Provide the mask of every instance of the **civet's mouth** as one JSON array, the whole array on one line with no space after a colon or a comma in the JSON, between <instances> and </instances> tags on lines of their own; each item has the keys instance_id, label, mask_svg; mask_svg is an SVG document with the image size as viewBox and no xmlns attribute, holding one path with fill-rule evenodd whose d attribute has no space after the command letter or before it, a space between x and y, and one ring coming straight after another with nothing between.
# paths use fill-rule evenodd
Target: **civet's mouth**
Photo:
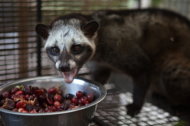
<instances>
[{"instance_id":1,"label":"civet's mouth","mask_svg":"<svg viewBox=\"0 0 190 126\"><path fill-rule=\"evenodd\" d=\"M78 69L76 68L72 69L71 71L65 72L61 72L62 75L66 83L71 83L75 77L78 71Z\"/></svg>"}]
</instances>

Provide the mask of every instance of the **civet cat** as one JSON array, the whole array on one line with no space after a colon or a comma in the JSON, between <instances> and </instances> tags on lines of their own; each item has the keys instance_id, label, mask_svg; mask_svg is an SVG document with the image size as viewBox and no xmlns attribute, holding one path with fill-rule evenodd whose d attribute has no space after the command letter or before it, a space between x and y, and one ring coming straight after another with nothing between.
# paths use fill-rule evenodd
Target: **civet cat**
<instances>
[{"instance_id":1,"label":"civet cat","mask_svg":"<svg viewBox=\"0 0 190 126\"><path fill-rule=\"evenodd\" d=\"M166 10L158 9L135 9L133 10L107 10L97 11L88 15L74 13L62 16L54 20L50 25L38 24L36 28L37 33L42 37L45 42L45 48L49 57L55 64L56 69L61 72L66 82L70 83L77 74L80 68L89 61L94 62L93 72L91 76L93 80L104 84L112 71L119 71L131 77L134 83L133 94L133 103L127 106L128 108L128 114L133 115L137 114L141 109L148 90L152 87L155 87L156 91L161 90L162 94L168 98L173 105L190 105L190 27L190 21L186 18L177 13Z\"/></svg>"}]
</instances>

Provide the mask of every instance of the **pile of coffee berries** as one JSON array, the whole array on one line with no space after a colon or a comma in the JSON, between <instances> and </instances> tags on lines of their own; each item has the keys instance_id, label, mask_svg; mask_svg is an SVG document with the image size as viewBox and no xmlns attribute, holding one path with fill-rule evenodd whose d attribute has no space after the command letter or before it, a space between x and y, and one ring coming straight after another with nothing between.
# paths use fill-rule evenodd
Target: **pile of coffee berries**
<instances>
[{"instance_id":1,"label":"pile of coffee berries","mask_svg":"<svg viewBox=\"0 0 190 126\"><path fill-rule=\"evenodd\" d=\"M77 108L88 104L94 101L95 99L93 94L85 94L85 93L81 91L77 91L75 95L71 94L68 94L64 95L64 94L60 88L54 87L47 89L30 86L18 85L11 89L12 90L2 92L0 95L0 107L6 109L11 110L16 112L31 113L38 113L51 112L62 111Z\"/></svg>"}]
</instances>

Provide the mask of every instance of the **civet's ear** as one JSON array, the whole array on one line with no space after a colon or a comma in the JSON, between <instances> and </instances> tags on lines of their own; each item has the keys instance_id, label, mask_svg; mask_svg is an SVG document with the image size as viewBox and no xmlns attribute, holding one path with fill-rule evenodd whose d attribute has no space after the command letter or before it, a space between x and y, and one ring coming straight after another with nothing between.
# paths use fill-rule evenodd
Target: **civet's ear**
<instances>
[{"instance_id":1,"label":"civet's ear","mask_svg":"<svg viewBox=\"0 0 190 126\"><path fill-rule=\"evenodd\" d=\"M85 35L90 36L88 37L92 37L98 29L99 28L99 24L95 21L91 21L89 22L82 27L82 29Z\"/></svg>"},{"instance_id":2,"label":"civet's ear","mask_svg":"<svg viewBox=\"0 0 190 126\"><path fill-rule=\"evenodd\" d=\"M47 38L49 34L49 26L42 24L37 24L36 27L36 29L35 29L38 35L42 37L43 39L47 39Z\"/></svg>"}]
</instances>

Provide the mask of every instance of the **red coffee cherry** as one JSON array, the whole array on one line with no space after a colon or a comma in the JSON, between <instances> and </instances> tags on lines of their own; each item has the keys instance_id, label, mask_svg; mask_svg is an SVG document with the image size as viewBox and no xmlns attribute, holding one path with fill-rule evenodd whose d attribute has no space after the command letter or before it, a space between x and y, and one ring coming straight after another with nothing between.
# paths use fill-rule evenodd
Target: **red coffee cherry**
<instances>
[{"instance_id":1,"label":"red coffee cherry","mask_svg":"<svg viewBox=\"0 0 190 126\"><path fill-rule=\"evenodd\" d=\"M49 88L47 92L50 94L55 94L57 92L57 88L53 87L51 88Z\"/></svg>"},{"instance_id":2,"label":"red coffee cherry","mask_svg":"<svg viewBox=\"0 0 190 126\"><path fill-rule=\"evenodd\" d=\"M18 112L27 113L29 112L23 108L19 108L18 111Z\"/></svg>"},{"instance_id":3,"label":"red coffee cherry","mask_svg":"<svg viewBox=\"0 0 190 126\"><path fill-rule=\"evenodd\" d=\"M16 91L15 95L20 95L24 94L24 91L20 90L18 91Z\"/></svg>"},{"instance_id":4,"label":"red coffee cherry","mask_svg":"<svg viewBox=\"0 0 190 126\"><path fill-rule=\"evenodd\" d=\"M78 105L78 99L76 98L72 98L71 101L73 104Z\"/></svg>"},{"instance_id":5,"label":"red coffee cherry","mask_svg":"<svg viewBox=\"0 0 190 126\"><path fill-rule=\"evenodd\" d=\"M94 101L95 99L93 94L90 94L86 95L86 93L81 91L77 91L75 95L71 94L67 94L63 95L64 93L61 89L54 87L52 87L47 90L46 89L33 86L28 86L18 85L8 91L5 91L1 93L0 98L0 107L4 108L5 109L11 110L15 112L34 113L53 112L58 111L62 111L70 109L75 109L81 106L87 105L88 104Z\"/></svg>"},{"instance_id":6,"label":"red coffee cherry","mask_svg":"<svg viewBox=\"0 0 190 126\"><path fill-rule=\"evenodd\" d=\"M56 108L60 108L61 105L59 101L56 101L55 100L54 105Z\"/></svg>"},{"instance_id":7,"label":"red coffee cherry","mask_svg":"<svg viewBox=\"0 0 190 126\"><path fill-rule=\"evenodd\" d=\"M89 102L89 103L93 101L94 99L94 95L92 93L87 95L87 99Z\"/></svg>"},{"instance_id":8,"label":"red coffee cherry","mask_svg":"<svg viewBox=\"0 0 190 126\"><path fill-rule=\"evenodd\" d=\"M80 99L82 104L83 105L87 104L87 101L89 103L87 98L88 97L84 96Z\"/></svg>"},{"instance_id":9,"label":"red coffee cherry","mask_svg":"<svg viewBox=\"0 0 190 126\"><path fill-rule=\"evenodd\" d=\"M83 97L84 93L81 91L80 91L76 92L77 99L78 98L79 98Z\"/></svg>"},{"instance_id":10,"label":"red coffee cherry","mask_svg":"<svg viewBox=\"0 0 190 126\"><path fill-rule=\"evenodd\" d=\"M24 101L20 101L16 103L16 108L25 108L26 106L26 102Z\"/></svg>"},{"instance_id":11,"label":"red coffee cherry","mask_svg":"<svg viewBox=\"0 0 190 126\"><path fill-rule=\"evenodd\" d=\"M30 113L36 113L38 112L34 109L29 112Z\"/></svg>"},{"instance_id":12,"label":"red coffee cherry","mask_svg":"<svg viewBox=\"0 0 190 126\"><path fill-rule=\"evenodd\" d=\"M56 101L61 101L62 100L62 96L58 94L55 94L54 99Z\"/></svg>"},{"instance_id":13,"label":"red coffee cherry","mask_svg":"<svg viewBox=\"0 0 190 126\"><path fill-rule=\"evenodd\" d=\"M2 93L2 95L5 99L6 98L10 97L10 93L7 91L6 91Z\"/></svg>"}]
</instances>

